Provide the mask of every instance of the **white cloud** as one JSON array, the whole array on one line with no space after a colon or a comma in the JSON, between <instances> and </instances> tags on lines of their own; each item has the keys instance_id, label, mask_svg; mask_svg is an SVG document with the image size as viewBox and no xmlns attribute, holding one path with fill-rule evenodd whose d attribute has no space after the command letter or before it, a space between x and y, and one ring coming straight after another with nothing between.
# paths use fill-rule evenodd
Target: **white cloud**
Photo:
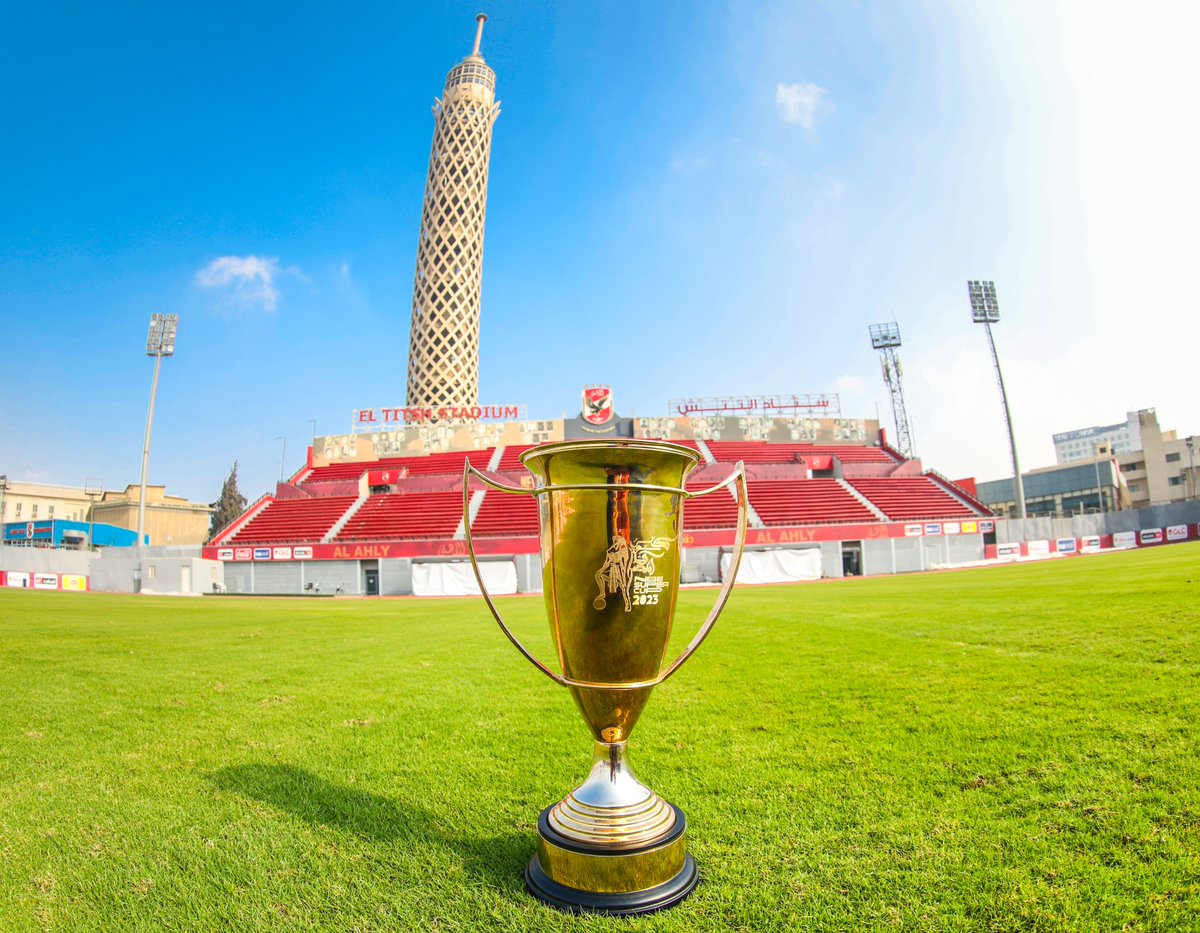
<instances>
[{"instance_id":1,"label":"white cloud","mask_svg":"<svg viewBox=\"0 0 1200 933\"><path fill-rule=\"evenodd\" d=\"M247 308L259 307L267 311L275 311L280 295L276 280L282 274L299 274L299 270L293 267L281 268L278 257L262 257L251 255L243 257L231 256L218 257L196 273L195 283L204 288L227 288L226 304Z\"/></svg>"},{"instance_id":2,"label":"white cloud","mask_svg":"<svg viewBox=\"0 0 1200 933\"><path fill-rule=\"evenodd\" d=\"M813 83L777 83L775 90L775 102L784 123L798 125L805 129L812 129L817 111L825 98L827 90Z\"/></svg>"}]
</instances>

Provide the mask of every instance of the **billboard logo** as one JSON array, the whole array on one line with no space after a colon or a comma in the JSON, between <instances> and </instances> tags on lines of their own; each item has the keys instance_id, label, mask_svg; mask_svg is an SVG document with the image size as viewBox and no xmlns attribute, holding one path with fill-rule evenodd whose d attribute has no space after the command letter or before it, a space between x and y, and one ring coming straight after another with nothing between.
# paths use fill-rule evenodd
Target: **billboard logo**
<instances>
[{"instance_id":1,"label":"billboard logo","mask_svg":"<svg viewBox=\"0 0 1200 933\"><path fill-rule=\"evenodd\" d=\"M1081 540L1081 551L1084 553L1093 553L1098 552L1101 548L1101 538L1096 534L1091 536L1084 536Z\"/></svg>"},{"instance_id":2,"label":"billboard logo","mask_svg":"<svg viewBox=\"0 0 1200 933\"><path fill-rule=\"evenodd\" d=\"M979 530L979 525L977 521L965 521L961 523L961 530L963 534L977 533Z\"/></svg>"},{"instance_id":3,"label":"billboard logo","mask_svg":"<svg viewBox=\"0 0 1200 933\"><path fill-rule=\"evenodd\" d=\"M961 525L959 522L946 522L944 525L944 534L949 535L956 535L960 533Z\"/></svg>"},{"instance_id":4,"label":"billboard logo","mask_svg":"<svg viewBox=\"0 0 1200 933\"><path fill-rule=\"evenodd\" d=\"M253 556L254 560L271 560L271 549L267 547L253 548Z\"/></svg>"},{"instance_id":5,"label":"billboard logo","mask_svg":"<svg viewBox=\"0 0 1200 933\"><path fill-rule=\"evenodd\" d=\"M983 533L990 533L995 531L995 524L993 520L983 520L979 522L979 530Z\"/></svg>"},{"instance_id":6,"label":"billboard logo","mask_svg":"<svg viewBox=\"0 0 1200 933\"><path fill-rule=\"evenodd\" d=\"M1163 539L1163 530L1160 528L1142 529L1139 533L1139 538L1141 545L1162 543Z\"/></svg>"},{"instance_id":7,"label":"billboard logo","mask_svg":"<svg viewBox=\"0 0 1200 933\"><path fill-rule=\"evenodd\" d=\"M241 561L246 560L250 560L252 556L252 549L248 547L237 547L235 551L234 559Z\"/></svg>"},{"instance_id":8,"label":"billboard logo","mask_svg":"<svg viewBox=\"0 0 1200 933\"><path fill-rule=\"evenodd\" d=\"M904 529L905 536L921 536L923 532L923 526L920 524L906 524Z\"/></svg>"},{"instance_id":9,"label":"billboard logo","mask_svg":"<svg viewBox=\"0 0 1200 933\"><path fill-rule=\"evenodd\" d=\"M311 559L313 555L313 548L310 546L297 546L293 548L293 557L296 559Z\"/></svg>"},{"instance_id":10,"label":"billboard logo","mask_svg":"<svg viewBox=\"0 0 1200 933\"><path fill-rule=\"evenodd\" d=\"M33 578L33 584L35 589L47 589L58 590L58 574L52 574L34 573Z\"/></svg>"},{"instance_id":11,"label":"billboard logo","mask_svg":"<svg viewBox=\"0 0 1200 933\"><path fill-rule=\"evenodd\" d=\"M87 577L79 575L62 575L62 589L70 591L86 591L87 587Z\"/></svg>"},{"instance_id":12,"label":"billboard logo","mask_svg":"<svg viewBox=\"0 0 1200 933\"><path fill-rule=\"evenodd\" d=\"M6 586L13 588L28 588L30 585L30 574L27 572L9 571L6 575Z\"/></svg>"},{"instance_id":13,"label":"billboard logo","mask_svg":"<svg viewBox=\"0 0 1200 933\"><path fill-rule=\"evenodd\" d=\"M223 561L230 561L234 559L234 548L218 548L217 555L217 559Z\"/></svg>"},{"instance_id":14,"label":"billboard logo","mask_svg":"<svg viewBox=\"0 0 1200 933\"><path fill-rule=\"evenodd\" d=\"M1113 547L1117 549L1126 549L1136 547L1137 543L1137 536L1136 532L1131 531L1117 532L1113 536Z\"/></svg>"},{"instance_id":15,"label":"billboard logo","mask_svg":"<svg viewBox=\"0 0 1200 933\"><path fill-rule=\"evenodd\" d=\"M997 546L997 553L998 557L1015 557L1020 556L1021 548L1020 543L1011 543L1001 544Z\"/></svg>"},{"instance_id":16,"label":"billboard logo","mask_svg":"<svg viewBox=\"0 0 1200 933\"><path fill-rule=\"evenodd\" d=\"M928 523L924 525L924 535L938 535L942 534L942 527L941 523Z\"/></svg>"},{"instance_id":17,"label":"billboard logo","mask_svg":"<svg viewBox=\"0 0 1200 933\"><path fill-rule=\"evenodd\" d=\"M1177 541L1186 540L1188 536L1188 525L1173 525L1166 528L1166 541Z\"/></svg>"},{"instance_id":18,"label":"billboard logo","mask_svg":"<svg viewBox=\"0 0 1200 933\"><path fill-rule=\"evenodd\" d=\"M1061 554L1072 554L1077 553L1077 540L1073 538L1060 538L1055 541L1056 551Z\"/></svg>"},{"instance_id":19,"label":"billboard logo","mask_svg":"<svg viewBox=\"0 0 1200 933\"><path fill-rule=\"evenodd\" d=\"M272 549L272 559L277 560L290 560L292 557L292 547L288 546L284 547L276 547Z\"/></svg>"}]
</instances>

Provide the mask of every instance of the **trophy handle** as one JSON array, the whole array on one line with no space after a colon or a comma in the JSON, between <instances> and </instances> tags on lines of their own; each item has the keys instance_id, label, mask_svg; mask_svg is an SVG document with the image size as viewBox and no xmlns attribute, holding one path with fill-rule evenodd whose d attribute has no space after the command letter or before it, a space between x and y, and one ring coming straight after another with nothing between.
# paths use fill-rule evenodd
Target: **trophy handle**
<instances>
[{"instance_id":1,"label":"trophy handle","mask_svg":"<svg viewBox=\"0 0 1200 933\"><path fill-rule=\"evenodd\" d=\"M681 654L665 669L659 674L654 683L661 683L667 679L691 656L705 639L721 613L731 593L737 574L744 548L749 505L744 462L738 461L729 477L708 489L694 493L685 493L686 498L699 498L736 483L739 511L734 554L717 599L701 628Z\"/></svg>"},{"instance_id":2,"label":"trophy handle","mask_svg":"<svg viewBox=\"0 0 1200 933\"><path fill-rule=\"evenodd\" d=\"M504 493L519 495L537 495L535 490L499 483L489 478L471 464L468 459L464 459L463 486L463 509L465 536L469 556L482 595L489 609L505 635L522 655L552 680L562 685L570 685L574 682L552 670L528 651L507 626L487 590L475 555L470 527L469 505L470 501L469 479L473 475L490 487Z\"/></svg>"}]
</instances>

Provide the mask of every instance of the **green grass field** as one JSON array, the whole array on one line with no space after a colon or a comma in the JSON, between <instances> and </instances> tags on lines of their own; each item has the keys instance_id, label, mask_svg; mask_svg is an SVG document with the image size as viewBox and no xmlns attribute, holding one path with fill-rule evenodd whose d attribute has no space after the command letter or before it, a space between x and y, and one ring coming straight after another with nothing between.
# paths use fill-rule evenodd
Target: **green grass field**
<instances>
[{"instance_id":1,"label":"green grass field","mask_svg":"<svg viewBox=\"0 0 1200 933\"><path fill-rule=\"evenodd\" d=\"M710 639L674 679L657 691L631 739L631 755L642 779L685 810L702 881L690 899L670 912L634 919L562 916L525 895L521 872L533 849L536 813L583 779L591 742L568 695L519 658L477 600L175 599L0 591L0 930L195 931L289 930L1200 930L1200 544L1182 546L985 570L738 590ZM540 598L501 600L520 632L549 653ZM703 589L683 594L677 628L695 627L715 594Z\"/></svg>"}]
</instances>

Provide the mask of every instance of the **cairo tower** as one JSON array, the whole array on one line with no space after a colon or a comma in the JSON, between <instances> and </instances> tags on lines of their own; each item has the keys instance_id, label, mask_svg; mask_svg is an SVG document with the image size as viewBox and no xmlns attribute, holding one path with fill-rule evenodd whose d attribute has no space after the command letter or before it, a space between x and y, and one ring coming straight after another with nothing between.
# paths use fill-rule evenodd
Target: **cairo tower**
<instances>
[{"instance_id":1,"label":"cairo tower","mask_svg":"<svg viewBox=\"0 0 1200 933\"><path fill-rule=\"evenodd\" d=\"M485 214L492 127L500 108L494 101L495 75L479 54L485 15L479 14L473 52L449 72L441 100L434 101L435 124L423 205L415 274L406 395L407 407L475 406L478 402L479 325Z\"/></svg>"}]
</instances>

